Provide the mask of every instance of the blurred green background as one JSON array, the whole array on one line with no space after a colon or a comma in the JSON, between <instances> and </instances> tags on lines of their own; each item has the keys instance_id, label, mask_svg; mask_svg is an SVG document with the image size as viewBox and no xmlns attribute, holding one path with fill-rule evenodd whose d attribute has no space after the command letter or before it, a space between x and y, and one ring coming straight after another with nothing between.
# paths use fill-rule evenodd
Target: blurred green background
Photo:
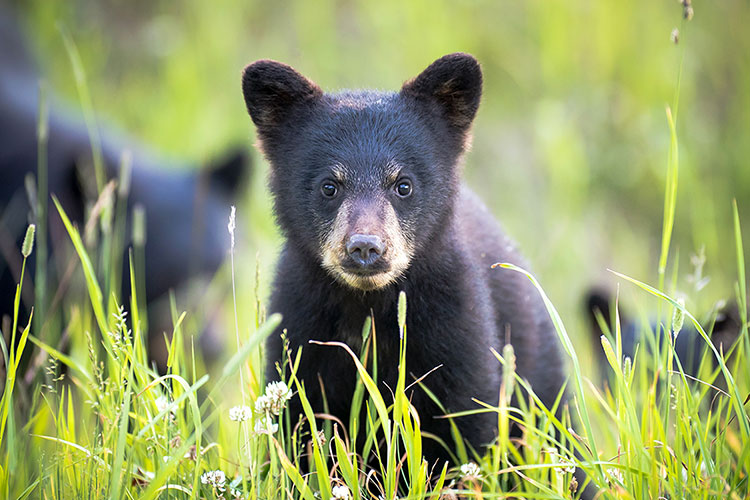
<instances>
[{"instance_id":1,"label":"blurred green background","mask_svg":"<svg viewBox=\"0 0 750 500\"><path fill-rule=\"evenodd\" d=\"M78 103L73 73L56 24L68 29L81 52L97 115L167 153L201 161L232 145L254 143L254 130L246 113L240 89L240 72L247 63L263 57L287 62L328 90L363 87L395 90L442 54L457 51L472 52L482 63L485 75L484 98L474 128L473 150L466 156L466 181L479 192L521 247L574 336L583 326L580 301L590 285L616 283L607 268L656 284L669 138L665 109L674 99L683 58L677 126L680 166L675 232L670 259L677 267L677 291L688 294L688 306L704 312L719 298L731 298L737 274L731 210L736 197L745 229L745 248L750 248L750 37L747 27L750 10L748 1L694 2L695 18L684 21L682 4L675 0L623 2L593 0L372 2L339 0L274 2L257 1L31 0L16 4L46 78L61 98ZM251 324L256 254L260 264L263 289L267 290L280 240L273 224L265 179L267 165L253 148L257 168L253 186L240 206L239 286L241 325ZM712 280L699 292L689 278L694 271L690 258L704 247L707 261L704 271ZM653 304L630 286L623 285L624 301ZM674 28L680 29L678 45L669 40Z\"/></svg>"}]
</instances>

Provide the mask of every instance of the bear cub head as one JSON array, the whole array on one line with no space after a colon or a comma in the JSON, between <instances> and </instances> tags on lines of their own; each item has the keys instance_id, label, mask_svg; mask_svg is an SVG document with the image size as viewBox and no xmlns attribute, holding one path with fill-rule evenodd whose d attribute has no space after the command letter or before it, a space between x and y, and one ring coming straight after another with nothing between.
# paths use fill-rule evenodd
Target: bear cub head
<instances>
[{"instance_id":1,"label":"bear cub head","mask_svg":"<svg viewBox=\"0 0 750 500\"><path fill-rule=\"evenodd\" d=\"M260 60L245 67L242 80L243 93L248 111L257 128L260 147L271 165L270 182L277 218L288 244L311 256L338 282L361 291L380 290L403 277L414 259L427 257L448 222L459 187L459 162L469 143L469 131L481 98L482 74L478 62L469 54L455 53L438 59L415 78L405 83L398 93L365 90L325 93L314 83L286 64L269 60Z\"/></svg>"}]
</instances>

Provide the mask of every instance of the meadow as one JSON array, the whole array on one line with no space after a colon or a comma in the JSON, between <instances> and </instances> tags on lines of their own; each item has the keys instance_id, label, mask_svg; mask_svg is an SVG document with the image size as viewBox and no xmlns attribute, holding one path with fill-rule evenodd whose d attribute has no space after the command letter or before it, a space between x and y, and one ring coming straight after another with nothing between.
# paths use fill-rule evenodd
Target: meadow
<instances>
[{"instance_id":1,"label":"meadow","mask_svg":"<svg viewBox=\"0 0 750 500\"><path fill-rule=\"evenodd\" d=\"M744 26L750 9L740 0L721 3L542 1L525 2L288 2L50 2L33 0L17 5L48 85L61 98L80 106L83 88L98 119L118 126L166 153L202 161L238 143L251 151L253 130L240 91L240 69L257 58L272 58L289 63L328 89L367 87L395 89L438 56L459 50L472 53L483 63L485 89L464 176L497 215L533 265L527 272L545 299L571 372L566 388L573 397L561 420L531 396L520 396L515 408L509 399L526 388L513 369L513 350L496 353L505 370L499 408L479 408L496 413L500 439L481 457L457 442L448 444L460 466L430 470L422 460L418 417L409 410L407 368L400 362L400 382L391 393L376 386L368 366L378 325L363 324L364 351L350 354L362 366L353 408L366 407L368 422L334 422L308 414L313 430L306 435L283 409L290 392L306 392L292 377L296 353L290 353L285 386L265 385L261 343L280 321L264 309L279 242L265 185L266 163L254 150L256 170L250 189L238 201L233 233L226 232L227 260L208 287L220 303L226 353L220 363L206 363L197 344L201 314L173 298L167 374L161 375L148 364L140 299L120 296L111 248L127 240L120 224L94 225L99 236L89 241L71 224L65 228L78 282L52 318L34 316L19 300L10 332L3 331L3 392L0 410L0 496L11 498L440 498L574 498L584 490L573 470L581 469L602 498L747 498L750 493L750 370L745 263L750 233L750 140L750 38ZM606 285L639 320L640 336L656 350L640 349L633 358L623 355L621 322L603 323L604 339L591 337L581 302L592 285ZM741 321L737 343L717 349L709 340L720 302L737 304ZM674 355L673 338L691 327L707 348L694 381ZM35 373L16 373L23 352L40 360ZM144 271L132 263L128 275L135 291ZM31 237L19 251L25 257L38 250ZM509 440L507 429L520 424L522 438ZM61 325L60 331L36 328L34 321ZM51 200L49 211L64 220L67 214ZM399 304L402 331L410 296ZM69 348L57 349L64 329ZM133 246L134 264L144 248Z\"/></svg>"}]
</instances>

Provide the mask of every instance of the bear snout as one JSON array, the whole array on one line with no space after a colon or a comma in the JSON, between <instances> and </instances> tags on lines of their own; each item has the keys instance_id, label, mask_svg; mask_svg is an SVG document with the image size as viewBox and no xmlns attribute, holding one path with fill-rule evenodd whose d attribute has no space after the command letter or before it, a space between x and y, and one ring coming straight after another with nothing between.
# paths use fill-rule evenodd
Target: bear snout
<instances>
[{"instance_id":1,"label":"bear snout","mask_svg":"<svg viewBox=\"0 0 750 500\"><path fill-rule=\"evenodd\" d=\"M355 264L364 269L368 269L378 262L385 252L385 244L379 236L372 234L361 234L357 233L349 237L346 243L346 252Z\"/></svg>"}]
</instances>

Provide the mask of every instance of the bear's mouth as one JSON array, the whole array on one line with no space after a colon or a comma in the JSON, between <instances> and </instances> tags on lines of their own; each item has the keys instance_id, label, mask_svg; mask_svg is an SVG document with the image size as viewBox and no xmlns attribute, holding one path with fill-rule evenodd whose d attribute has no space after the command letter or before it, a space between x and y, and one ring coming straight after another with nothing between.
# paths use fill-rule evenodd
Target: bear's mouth
<instances>
[{"instance_id":1,"label":"bear's mouth","mask_svg":"<svg viewBox=\"0 0 750 500\"><path fill-rule=\"evenodd\" d=\"M339 267L342 272L362 277L375 276L377 275L391 272L391 267L389 263L386 259L379 260L379 261L365 267L357 264L352 258L347 256L347 257L340 260Z\"/></svg>"},{"instance_id":2,"label":"bear's mouth","mask_svg":"<svg viewBox=\"0 0 750 500\"><path fill-rule=\"evenodd\" d=\"M352 271L340 268L335 271L335 277L341 282L353 288L365 291L371 291L381 289L394 282L399 275L391 270L387 271L362 270Z\"/></svg>"}]
</instances>

